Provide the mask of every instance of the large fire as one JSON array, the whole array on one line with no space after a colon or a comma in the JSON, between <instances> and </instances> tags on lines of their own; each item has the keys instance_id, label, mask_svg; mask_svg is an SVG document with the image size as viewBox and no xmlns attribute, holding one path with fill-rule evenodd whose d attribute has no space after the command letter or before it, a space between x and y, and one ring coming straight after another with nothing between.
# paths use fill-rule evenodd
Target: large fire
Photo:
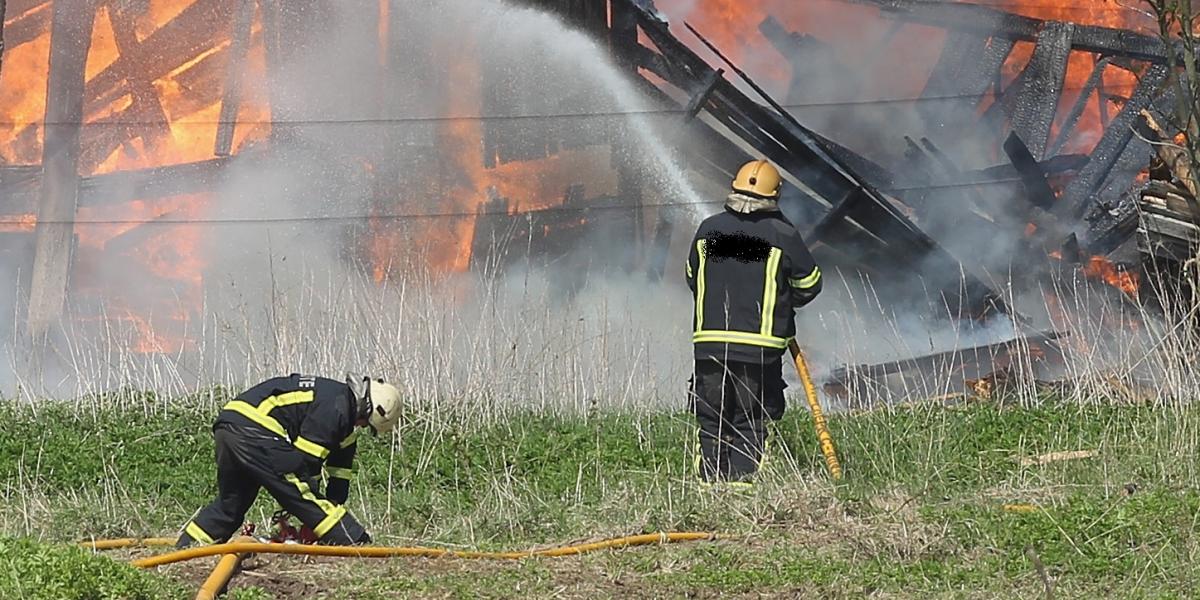
<instances>
[{"instance_id":1,"label":"large fire","mask_svg":"<svg viewBox=\"0 0 1200 600\"><path fill-rule=\"evenodd\" d=\"M212 159L218 132L225 71L232 55L232 14L218 11L217 33L189 50L189 56L162 57L138 50L158 33L177 34L170 26L198 6L194 0L149 0L127 3L98 3L84 72L87 85L78 174L85 178ZM502 163L484 160L482 50L465 40L453 47L436 49L452 76L438 126L439 168L412 198L393 198L376 204L367 250L377 281L386 278L395 260L415 248L427 253L428 265L438 272L464 271L469 263L476 210L491 197L508 198L510 210L526 211L557 205L566 187L591 170L589 192L615 188L605 148L563 150L541 160ZM186 222L205 219L212 195L198 193L164 198L129 197L116 204L82 205L76 214L79 248L72 275L73 293L103 299L109 312L141 331L138 351L173 352L189 345L180 333L199 312L205 272L205 228ZM936 29L910 25L888 37L888 22L876 18L877 9L838 0L657 0L658 8L674 21L687 20L772 91L785 90L792 71L757 28L769 14L793 31L811 34L834 46L852 64L874 64L876 89L861 90L864 98L918 97L945 35ZM38 165L42 160L43 121L46 108L52 1L10 2L5 29L35 33L6 39L0 76L0 165ZM248 54L240 66L244 80L232 152L269 138L272 110L262 83L268 75L263 13L259 8L253 18ZM1112 0L1013 0L998 7L1037 17L1122 27L1141 26L1137 13ZM99 263L120 264L124 271L162 282L163 298L149 302L95 275ZM1096 140L1105 113L1112 115L1119 106L1097 93L1064 151L1087 151ZM1067 112L1094 65L1094 59L1079 52L1071 60L1059 120ZM379 68L388 67L389 1L378 0ZM0 233L28 235L36 229L35 214L0 217ZM1105 93L1120 95L1132 88L1133 75L1111 66L1104 79ZM403 212L425 212L448 216L427 218L403 234L395 224ZM1005 68L1010 80L1032 52L1032 43L1019 44ZM1123 289L1138 283L1097 263L1088 268ZM865 23L882 23L863 35L829 32L861 32Z\"/></svg>"},{"instance_id":2,"label":"large fire","mask_svg":"<svg viewBox=\"0 0 1200 600\"><path fill-rule=\"evenodd\" d=\"M125 75L114 85L113 73L129 68L141 45L191 6L191 0L148 0L137 13L123 12L103 3L97 8L85 68L85 110L78 173L83 177L194 162L212 158L222 95L221 85L198 89L195 84L211 72L210 58L226 53L232 41L228 35L175 65L164 74L148 81ZM210 195L203 193L151 199L131 198L122 203L78 207L75 229L79 246L73 265L73 300L100 299L109 317L131 324L138 337L133 349L140 352L176 352L190 343L178 334L199 311L206 260L201 249L204 230L185 222L203 219ZM7 15L6 30L19 21L41 18L46 27L31 39L8 39L0 72L0 163L37 165L41 162L42 124L46 107L51 2L36 2L23 13ZM249 124L235 128L234 149L269 132L269 109L262 94L254 94L254 86L245 86L238 119ZM105 277L99 265L117 265L126 279L139 273L147 280L162 282L151 290L131 291ZM264 50L260 40L252 44L243 67L246 79L261 80L265 74ZM0 231L31 232L37 223L35 214L6 219ZM252 39L257 39L261 24L257 17L252 28ZM134 2L123 10L135 11Z\"/></svg>"}]
</instances>

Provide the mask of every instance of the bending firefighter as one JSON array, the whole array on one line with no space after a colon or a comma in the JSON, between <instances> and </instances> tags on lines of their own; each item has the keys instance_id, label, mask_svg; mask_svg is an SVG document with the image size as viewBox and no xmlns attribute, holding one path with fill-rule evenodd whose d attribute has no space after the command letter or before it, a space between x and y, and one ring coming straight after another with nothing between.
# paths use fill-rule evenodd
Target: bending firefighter
<instances>
[{"instance_id":1,"label":"bending firefighter","mask_svg":"<svg viewBox=\"0 0 1200 600\"><path fill-rule=\"evenodd\" d=\"M216 450L218 497L201 511L186 526L176 545L181 548L197 543L211 544L225 541L239 529L260 488L265 488L286 511L300 520L324 544L343 545L369 543L371 537L343 505L349 493L358 428L367 427L380 434L391 431L400 417L400 395L397 388L380 380L352 377L345 384L329 378L295 375L266 380L239 395L223 407L213 427ZM322 467L328 479L324 495L320 491L319 478Z\"/></svg>"},{"instance_id":2,"label":"bending firefighter","mask_svg":"<svg viewBox=\"0 0 1200 600\"><path fill-rule=\"evenodd\" d=\"M821 290L821 273L798 232L779 210L778 201L782 180L777 169L764 160L749 162L739 170L723 211L704 220L693 239L686 269L687 282L694 296L694 328L693 337L695 368L690 397L699 426L699 471L704 480L748 483L760 466L767 437L766 419L780 419L785 410L781 357L795 333L794 310L811 302Z\"/></svg>"}]
</instances>

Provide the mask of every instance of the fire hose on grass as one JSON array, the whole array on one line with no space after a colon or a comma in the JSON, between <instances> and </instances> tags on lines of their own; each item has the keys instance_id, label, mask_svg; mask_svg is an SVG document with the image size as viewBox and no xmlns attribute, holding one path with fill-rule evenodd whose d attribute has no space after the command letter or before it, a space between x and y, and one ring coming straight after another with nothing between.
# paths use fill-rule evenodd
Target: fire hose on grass
<instances>
[{"instance_id":1,"label":"fire hose on grass","mask_svg":"<svg viewBox=\"0 0 1200 600\"><path fill-rule=\"evenodd\" d=\"M240 563L244 558L246 554L225 554L202 585L196 596L196 600L215 600L231 579Z\"/></svg>"},{"instance_id":2,"label":"fire hose on grass","mask_svg":"<svg viewBox=\"0 0 1200 600\"><path fill-rule=\"evenodd\" d=\"M486 552L453 550L441 548L416 546L409 547L371 546L327 546L287 543L255 542L232 542L186 549L130 561L133 566L141 568L150 568L207 556L248 553L309 555L364 558L379 558L410 557L515 560L537 557L560 557L578 555L606 549L615 549L654 544L720 539L718 534L707 532L660 532L648 534L622 537L585 544L565 546L539 550Z\"/></svg>"},{"instance_id":3,"label":"fire hose on grass","mask_svg":"<svg viewBox=\"0 0 1200 600\"><path fill-rule=\"evenodd\" d=\"M842 476L842 469L836 453L832 437L828 429L804 355L797 342L793 339L788 342L795 367L803 386L807 402L812 413L813 420L820 447L830 474L834 480L840 480Z\"/></svg>"},{"instance_id":4,"label":"fire hose on grass","mask_svg":"<svg viewBox=\"0 0 1200 600\"><path fill-rule=\"evenodd\" d=\"M179 550L159 555L133 560L130 564L139 568L150 568L205 557L218 555L223 556L197 593L196 600L214 600L232 578L241 562L250 554L282 554L360 558L384 558L409 557L514 560L537 557L559 557L572 556L608 549L617 549L648 545L720 539L728 536L707 532L658 532L649 534L620 537L586 544L561 546L542 550L489 552L453 550L433 547L343 546L323 546L310 544L260 541L252 537L243 536L232 542ZM169 538L122 538L109 540L95 540L80 542L79 546L95 550L173 545L175 540Z\"/></svg>"},{"instance_id":5,"label":"fire hose on grass","mask_svg":"<svg viewBox=\"0 0 1200 600\"><path fill-rule=\"evenodd\" d=\"M248 553L226 553L218 562L195 596L196 600L215 600L225 588L236 572L241 563L246 557ZM253 537L243 536L237 539L236 543L252 543L257 542Z\"/></svg>"}]
</instances>

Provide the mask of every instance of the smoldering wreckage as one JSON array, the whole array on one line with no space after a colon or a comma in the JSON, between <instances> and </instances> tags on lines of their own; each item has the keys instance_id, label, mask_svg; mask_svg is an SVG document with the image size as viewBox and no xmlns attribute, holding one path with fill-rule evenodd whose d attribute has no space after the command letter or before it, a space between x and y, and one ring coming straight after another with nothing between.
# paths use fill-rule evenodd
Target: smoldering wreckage
<instances>
[{"instance_id":1,"label":"smoldering wreckage","mask_svg":"<svg viewBox=\"0 0 1200 600\"><path fill-rule=\"evenodd\" d=\"M1073 304L1104 303L1099 334L1118 338L1190 291L1176 284L1198 246L1195 181L1173 147L1168 115L1175 101L1168 64L1180 49L1136 30L1028 16L971 4L902 0L838 0L885 26L872 56L907 35L939 31L945 40L917 98L890 103L903 127L856 126L851 117L814 129L794 108L821 105L822 78L843 68L836 47L759 10L755 31L791 67L787 98L777 99L706 30L716 22L697 9L698 25L670 20L646 0L522 0L590 37L649 106L671 156L715 202L693 198L691 205L718 205L739 167L762 156L778 167L788 184L781 203L827 277L866 287L894 309L970 328L1005 323L1006 335L881 363L843 364L827 370L821 382L829 400L848 406L927 395L931 379L947 398L988 395L1012 380L1051 382L1066 375L1073 351L1088 344L1058 327ZM109 294L115 290L85 276L98 255L141 257L126 266L156 280L169 298L198 297L207 266L195 250L196 223L215 191L248 166L252 170L309 143L288 96L322 77L293 68L323 49L294 47L325 23L327 3L272 0L0 0L0 111L9 125L0 134L0 254L25 293L11 307L27 340L45 340L75 294ZM304 164L330 180L310 196L353 188L363 216L344 226L344 254L380 284L395 276L391 261L412 232L394 227L412 189L430 189L421 199L466 212L453 226L417 229L438 244L424 259L437 271L496 272L537 260L576 275L595 265L575 264L582 248L619 239L625 249L608 269L642 272L652 282L682 286L680 249L696 225L693 206L668 201L646 170L639 120L608 113L601 128L564 128L561 117L579 117L589 99L575 98L556 115L485 119L443 118L432 133L381 138L336 158ZM469 68L455 67L456 107L496 116L539 95L530 72L475 56ZM422 9L386 0L354 25L373 38L380 72L416 61L388 28L389 12ZM187 353L187 335L161 332L191 317L172 308L156 333L147 326L155 297L122 311L139 331L136 352ZM252 544L204 551L230 553L212 580L219 588L244 552L283 551ZM1137 371L1102 375L1131 396L1140 396ZM640 536L595 547L654 543L674 537ZM386 549L385 555L445 556L431 549ZM585 278L565 278L564 300L586 285ZM535 179L558 186L556 196L524 182ZM587 550L575 547L539 553L558 556ZM571 164L567 176L541 174ZM396 160L396 144L414 150Z\"/></svg>"},{"instance_id":2,"label":"smoldering wreckage","mask_svg":"<svg viewBox=\"0 0 1200 600\"><path fill-rule=\"evenodd\" d=\"M1171 286L1148 285L1147 275L1175 274L1195 251L1194 196L1168 152L1150 142L1174 137L1164 124L1174 96L1166 81L1168 48L1154 35L1112 27L1033 18L977 5L906 0L846 0L847 7L877 9L872 18L889 26L879 48L916 30L944 32L945 42L919 97L901 109L918 118L919 132L870 143L903 147L902 153L863 153L849 147L861 138L852 126L818 134L787 109L801 104L839 58L831 45L762 13L757 32L785 59L792 73L788 97L778 101L689 22L669 22L652 4L625 0L522 3L550 12L600 42L622 72L688 142L671 147L674 158L694 176L720 190L743 162L761 155L779 166L789 184L783 203L826 272L869 283L881 298L911 298L915 278L924 292L916 312L959 323L1012 322L1008 338L877 364L845 365L829 370L823 382L829 396L851 403L868 390L902 393L915 379L949 380L948 392L980 393L1013 376L1051 379L1060 376L1068 347L1052 313L1078 291L1062 281L1079 281L1117 305L1154 305ZM285 88L273 77L262 98L247 89L245 73L281 69L290 42L319 26L321 12L272 1L199 0L187 3L9 0L4 21L4 85L43 82L49 93L28 106L7 107L10 122L44 105L44 113L9 130L0 170L1 252L18 277L26 335L45 336L86 268L89 250L115 254L152 245L175 245L171 260L145 260L141 266L175 297L196 296L204 265L188 258L190 233L171 223L190 218L239 162L252 164L298 141L289 131ZM457 163L474 172L536 173L554 159L590 148L610 151L614 175L566 181L558 201L518 196L536 192L501 183L473 190L473 227L452 232L457 239L435 262L445 270L495 270L531 257L560 257L589 240L615 236L628 242L619 269L644 269L651 279L673 281L679 241L694 224L688 211L658 198L640 168L630 124L616 119L598 135L558 127L552 119L488 122L464 135L482 138L482 150ZM374 155L355 157L361 170L338 176L358 179L374 216L393 212L408 170L428 168ZM390 236L381 217L369 219L353 250L383 280ZM491 85L520 72L484 68L483 113L530 90ZM187 339L148 331L138 342L139 351L185 351ZM105 229L73 227L73 221L112 215L127 223ZM45 73L29 73L24 52L41 43ZM995 157L991 166L958 164L964 155ZM387 31L379 27L380 64L388 61ZM138 309L124 317L149 330ZM86 35L103 24L112 39ZM199 113L206 124L187 122Z\"/></svg>"}]
</instances>

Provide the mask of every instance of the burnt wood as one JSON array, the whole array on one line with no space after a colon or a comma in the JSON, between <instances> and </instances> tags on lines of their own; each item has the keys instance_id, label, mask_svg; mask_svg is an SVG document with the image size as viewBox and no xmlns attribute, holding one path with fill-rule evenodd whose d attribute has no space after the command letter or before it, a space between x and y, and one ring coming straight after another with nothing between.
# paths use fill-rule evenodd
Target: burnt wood
<instances>
[{"instance_id":1,"label":"burnt wood","mask_svg":"<svg viewBox=\"0 0 1200 600\"><path fill-rule=\"evenodd\" d=\"M1019 175L1029 201L1035 206L1045 209L1050 209L1055 200L1055 196L1038 162L1016 132L1012 132L1004 142L1003 147L1004 151Z\"/></svg>"},{"instance_id":2,"label":"burnt wood","mask_svg":"<svg viewBox=\"0 0 1200 600\"><path fill-rule=\"evenodd\" d=\"M83 119L85 78L85 68L96 11L95 0L57 0L53 5L46 107L44 117L43 174L36 230L35 252L27 317L27 333L34 340L43 340L52 322L61 314L70 271L74 234L74 221L79 182L77 163L80 151L80 131Z\"/></svg>"},{"instance_id":3,"label":"burnt wood","mask_svg":"<svg viewBox=\"0 0 1200 600\"><path fill-rule=\"evenodd\" d=\"M4 49L4 26L6 10L6 0L0 0L0 71L2 73Z\"/></svg>"},{"instance_id":4,"label":"burnt wood","mask_svg":"<svg viewBox=\"0 0 1200 600\"><path fill-rule=\"evenodd\" d=\"M921 95L922 101L917 108L930 130L955 136L960 133L954 129L957 125L969 122L975 116L975 108L993 84L997 74L1016 42L1002 38L988 38L973 32L951 31L948 35L939 59Z\"/></svg>"},{"instance_id":5,"label":"burnt wood","mask_svg":"<svg viewBox=\"0 0 1200 600\"><path fill-rule=\"evenodd\" d=\"M88 82L85 110L91 112L101 109L129 91L125 82L131 79L157 80L194 59L203 51L218 43L225 33L224 24L235 7L234 0L196 0L170 21L152 33L138 45L136 51L122 55ZM264 6L264 19L267 12Z\"/></svg>"},{"instance_id":6,"label":"burnt wood","mask_svg":"<svg viewBox=\"0 0 1200 600\"><path fill-rule=\"evenodd\" d=\"M1083 113L1092 95L1101 85L1105 68L1111 63L1112 59L1108 56L1097 60L1092 72L1064 121L1057 137L1046 154L1046 156L1053 156L1059 153L1065 145ZM1102 126L1107 127L1106 101L1102 94L1098 96L1098 105L1101 111L1101 118Z\"/></svg>"},{"instance_id":7,"label":"burnt wood","mask_svg":"<svg viewBox=\"0 0 1200 600\"><path fill-rule=\"evenodd\" d=\"M231 26L231 45L226 57L225 75L218 126L213 154L218 157L229 156L231 152L240 103L242 81L244 77L244 67L250 44L251 26L255 10L256 0L240 0L238 8L233 16Z\"/></svg>"},{"instance_id":8,"label":"burnt wood","mask_svg":"<svg viewBox=\"0 0 1200 600\"><path fill-rule=\"evenodd\" d=\"M1045 330L1002 342L963 349L959 349L877 364L846 365L833 370L825 382L826 390L836 394L843 392L849 387L887 387L883 379L890 376L909 375L928 380L931 376L941 383L947 373L953 373L957 381L951 384L951 389L962 391L970 381L991 377L1010 368L1013 363L1033 364L1035 371L1047 360L1052 364L1061 364L1064 352L1057 341L1069 334ZM1036 354L1030 351L1035 348L1041 352Z\"/></svg>"},{"instance_id":9,"label":"burnt wood","mask_svg":"<svg viewBox=\"0 0 1200 600\"><path fill-rule=\"evenodd\" d=\"M132 170L126 170L79 178L77 206L84 207L126 202L133 198L148 200L207 191L226 180L231 159L217 158L199 162ZM4 198L0 211L6 214L24 212L26 208L36 206L41 188L40 167L7 167L0 170L0 197Z\"/></svg>"},{"instance_id":10,"label":"burnt wood","mask_svg":"<svg viewBox=\"0 0 1200 600\"><path fill-rule=\"evenodd\" d=\"M48 2L30 2L8 1L6 13L13 16L13 22L6 26L2 24L3 19L0 19L0 29L4 30L5 45L9 48L14 48L34 40L46 32L50 25L52 11Z\"/></svg>"},{"instance_id":11,"label":"burnt wood","mask_svg":"<svg viewBox=\"0 0 1200 600\"><path fill-rule=\"evenodd\" d=\"M769 16L758 25L760 32L790 64L791 76L786 97L787 102L793 104L812 102L831 102L840 97L856 97L857 91L850 78L834 82L835 86L814 86L810 84L816 78L821 78L828 82L828 73L841 72L849 68L839 60L839 53L833 46L811 35L788 32L778 20ZM894 31L890 31L880 43L885 44ZM896 22L894 26L903 26L902 22Z\"/></svg>"},{"instance_id":12,"label":"burnt wood","mask_svg":"<svg viewBox=\"0 0 1200 600\"><path fill-rule=\"evenodd\" d=\"M1068 154L1055 156L1046 160L1038 162L1038 169L1044 174L1057 174L1072 171L1077 171L1087 164L1089 157L1085 154ZM975 180L981 183L992 181L1018 180L1020 175L1016 168L1010 163L967 172L963 175L969 180Z\"/></svg>"},{"instance_id":13,"label":"burnt wood","mask_svg":"<svg viewBox=\"0 0 1200 600\"><path fill-rule=\"evenodd\" d=\"M857 3L880 7L884 16L943 28L976 32L980 34L1023 41L1035 41L1047 21L966 3L914 0L848 0ZM1075 49L1142 60L1160 64L1166 64L1166 46L1156 37L1122 29L1076 24L1070 36L1071 47Z\"/></svg>"},{"instance_id":14,"label":"burnt wood","mask_svg":"<svg viewBox=\"0 0 1200 600\"><path fill-rule=\"evenodd\" d=\"M695 117L698 112L702 109L715 88L717 83L723 76L723 70L719 69L708 74L701 84L699 92L692 95L685 109L685 122L689 121Z\"/></svg>"},{"instance_id":15,"label":"burnt wood","mask_svg":"<svg viewBox=\"0 0 1200 600\"><path fill-rule=\"evenodd\" d=\"M1036 159L1043 159L1061 94L1067 68L1067 63L1071 50L1070 39L1074 28L1073 24L1051 21L1038 33L1036 46L1031 58L1024 71L1025 75L1013 109L1010 115L1012 129L1019 135Z\"/></svg>"},{"instance_id":16,"label":"burnt wood","mask_svg":"<svg viewBox=\"0 0 1200 600\"><path fill-rule=\"evenodd\" d=\"M1174 97L1169 92L1159 96L1167 75L1167 68L1159 65L1154 65L1146 71L1131 97L1112 121L1091 153L1088 163L1066 187L1059 201L1055 203L1055 212L1061 216L1080 217L1089 209L1133 138L1133 128L1141 118L1140 111L1151 105L1155 98Z\"/></svg>"},{"instance_id":17,"label":"burnt wood","mask_svg":"<svg viewBox=\"0 0 1200 600\"><path fill-rule=\"evenodd\" d=\"M168 118L152 80L138 75L127 79L131 94L134 119L145 125L139 135L149 153L155 153L172 138ZM118 49L121 54L128 54L136 52L139 45L136 30L136 20L139 15L134 8L133 3L118 3L108 11Z\"/></svg>"}]
</instances>

